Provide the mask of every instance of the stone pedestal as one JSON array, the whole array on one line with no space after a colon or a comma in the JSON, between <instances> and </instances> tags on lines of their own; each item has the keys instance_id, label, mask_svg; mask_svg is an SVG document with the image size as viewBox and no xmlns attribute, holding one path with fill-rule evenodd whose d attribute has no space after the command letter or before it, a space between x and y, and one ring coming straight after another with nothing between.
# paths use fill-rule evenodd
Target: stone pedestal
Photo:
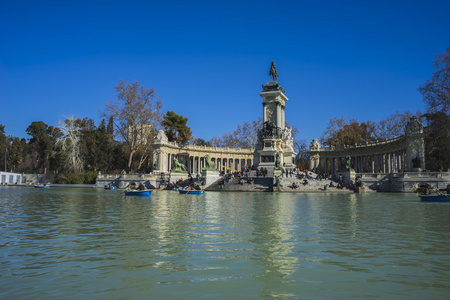
<instances>
[{"instance_id":1,"label":"stone pedestal","mask_svg":"<svg viewBox=\"0 0 450 300\"><path fill-rule=\"evenodd\" d=\"M183 179L183 181L188 180L189 180L189 177L187 172L185 173L171 172L169 178L168 182L171 183L177 182L178 180Z\"/></svg>"},{"instance_id":2,"label":"stone pedestal","mask_svg":"<svg viewBox=\"0 0 450 300\"><path fill-rule=\"evenodd\" d=\"M354 191L356 193L365 193L366 191L366 187L360 186L362 187L356 187Z\"/></svg>"},{"instance_id":3,"label":"stone pedestal","mask_svg":"<svg viewBox=\"0 0 450 300\"><path fill-rule=\"evenodd\" d=\"M273 173L274 171L274 177L278 177L282 175L283 174L283 170L281 169L274 169Z\"/></svg>"},{"instance_id":4,"label":"stone pedestal","mask_svg":"<svg viewBox=\"0 0 450 300\"><path fill-rule=\"evenodd\" d=\"M202 170L202 178L204 183L204 187L202 188L206 188L215 182L220 178L220 175L218 171L212 171Z\"/></svg>"},{"instance_id":5,"label":"stone pedestal","mask_svg":"<svg viewBox=\"0 0 450 300\"><path fill-rule=\"evenodd\" d=\"M350 170L346 170L338 173L341 175L342 175L342 181L344 186L348 185L349 184L354 184L356 179L356 174L355 170L351 169Z\"/></svg>"}]
</instances>

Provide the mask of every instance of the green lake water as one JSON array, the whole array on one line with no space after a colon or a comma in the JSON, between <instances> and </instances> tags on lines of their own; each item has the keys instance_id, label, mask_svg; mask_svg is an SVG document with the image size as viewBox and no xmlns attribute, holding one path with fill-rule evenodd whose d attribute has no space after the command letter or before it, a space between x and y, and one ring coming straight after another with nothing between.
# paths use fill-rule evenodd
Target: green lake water
<instances>
[{"instance_id":1,"label":"green lake water","mask_svg":"<svg viewBox=\"0 0 450 300\"><path fill-rule=\"evenodd\" d=\"M362 194L301 193L229 193L207 192L203 195L181 195L172 191L154 191L151 197L130 197L117 190L62 188L38 189L22 187L0 187L0 299L256 299L267 298L292 299L450 299L450 203L422 203L415 194L372 193Z\"/></svg>"}]
</instances>

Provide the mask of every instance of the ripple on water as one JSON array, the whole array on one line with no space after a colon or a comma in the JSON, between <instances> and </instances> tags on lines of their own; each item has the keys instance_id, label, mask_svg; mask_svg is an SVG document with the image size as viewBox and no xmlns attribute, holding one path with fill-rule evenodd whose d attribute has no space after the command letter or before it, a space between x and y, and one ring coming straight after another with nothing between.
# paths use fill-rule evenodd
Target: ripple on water
<instances>
[{"instance_id":1,"label":"ripple on water","mask_svg":"<svg viewBox=\"0 0 450 300\"><path fill-rule=\"evenodd\" d=\"M10 188L0 199L0 246L1 284L9 288L0 290L0 298L93 298L138 299L152 297L156 299L180 298L189 299L209 298L244 299L271 297L290 299L304 298L345 299L352 297L405 298L444 298L450 291L448 280L450 269L448 254L450 247L450 228L447 220L450 210L448 205L425 205L417 200L414 195L400 194L290 194L252 193L206 193L202 195L182 195L168 191L155 191L150 198L125 197L120 192L91 189L73 189L55 188L41 193L29 188Z\"/></svg>"}]
</instances>

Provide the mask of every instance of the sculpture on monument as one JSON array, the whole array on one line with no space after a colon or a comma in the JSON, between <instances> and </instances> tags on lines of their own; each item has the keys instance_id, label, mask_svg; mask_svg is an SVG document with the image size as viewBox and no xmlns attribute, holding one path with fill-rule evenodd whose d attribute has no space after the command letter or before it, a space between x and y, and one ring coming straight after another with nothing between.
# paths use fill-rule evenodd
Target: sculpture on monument
<instances>
[{"instance_id":1,"label":"sculpture on monument","mask_svg":"<svg viewBox=\"0 0 450 300\"><path fill-rule=\"evenodd\" d=\"M275 164L275 168L273 169L277 170L281 170L282 169L281 164L281 157L280 153L277 152L276 155Z\"/></svg>"},{"instance_id":2,"label":"sculpture on monument","mask_svg":"<svg viewBox=\"0 0 450 300\"><path fill-rule=\"evenodd\" d=\"M338 171L341 172L349 171L353 171L354 173L354 170L355 169L351 168L351 157L350 155L346 155L345 158L343 166L342 164Z\"/></svg>"},{"instance_id":3,"label":"sculpture on monument","mask_svg":"<svg viewBox=\"0 0 450 300\"><path fill-rule=\"evenodd\" d=\"M205 157L205 168L202 170L211 171L216 171L216 168L215 163L213 163L209 155L207 154Z\"/></svg>"},{"instance_id":4,"label":"sculpture on monument","mask_svg":"<svg viewBox=\"0 0 450 300\"><path fill-rule=\"evenodd\" d=\"M174 160L174 168L170 171L173 173L186 173L186 168L183 164L179 163L178 159L176 157Z\"/></svg>"},{"instance_id":5,"label":"sculpture on monument","mask_svg":"<svg viewBox=\"0 0 450 300\"><path fill-rule=\"evenodd\" d=\"M351 168L351 157L350 155L346 155L345 160L345 168L346 170L350 170Z\"/></svg>"},{"instance_id":6,"label":"sculpture on monument","mask_svg":"<svg viewBox=\"0 0 450 300\"><path fill-rule=\"evenodd\" d=\"M272 61L270 69L269 74L272 78L273 81L276 81L278 77L279 77L276 69L276 65L274 61Z\"/></svg>"}]
</instances>

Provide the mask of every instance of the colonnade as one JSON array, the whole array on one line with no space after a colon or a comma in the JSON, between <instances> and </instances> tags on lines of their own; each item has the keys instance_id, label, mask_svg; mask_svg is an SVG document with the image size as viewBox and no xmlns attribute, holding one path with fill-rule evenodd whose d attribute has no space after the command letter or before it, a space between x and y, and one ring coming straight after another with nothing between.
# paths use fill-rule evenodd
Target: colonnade
<instances>
[{"instance_id":1,"label":"colonnade","mask_svg":"<svg viewBox=\"0 0 450 300\"><path fill-rule=\"evenodd\" d=\"M406 151L402 150L403 151L397 151L385 153L360 155L351 156L351 163L350 167L354 169L358 173L398 173L406 170ZM319 168L323 172L331 174L336 174L345 163L345 155L340 156L322 157L319 162L312 165L312 169L316 169Z\"/></svg>"},{"instance_id":2,"label":"colonnade","mask_svg":"<svg viewBox=\"0 0 450 300\"><path fill-rule=\"evenodd\" d=\"M173 166L174 159L176 158L179 162L185 166L188 173L196 174L201 173L201 170L206 167L205 157L197 155L190 155L187 153L169 153L165 155L165 161L163 165L168 166L159 170L161 172L170 172ZM224 156L216 157L209 154L212 162L216 164L216 169L219 171L240 171L244 168L248 168L252 166L253 162L253 159L247 158L223 157Z\"/></svg>"}]
</instances>

